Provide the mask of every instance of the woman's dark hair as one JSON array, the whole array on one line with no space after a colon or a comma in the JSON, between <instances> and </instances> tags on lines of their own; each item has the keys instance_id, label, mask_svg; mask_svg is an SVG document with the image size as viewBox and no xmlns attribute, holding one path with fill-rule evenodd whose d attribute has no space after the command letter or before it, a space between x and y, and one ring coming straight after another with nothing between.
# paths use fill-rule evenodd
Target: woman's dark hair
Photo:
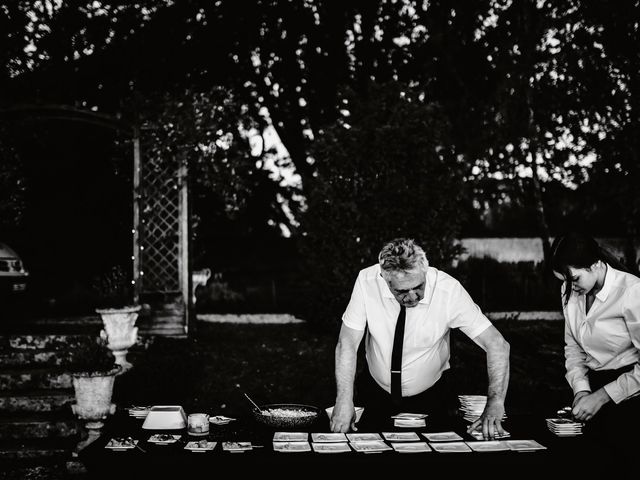
<instances>
[{"instance_id":1,"label":"woman's dark hair","mask_svg":"<svg viewBox=\"0 0 640 480\"><path fill-rule=\"evenodd\" d=\"M572 289L572 282L569 267L580 269L583 268L589 268L599 260L603 261L615 268L623 271L628 272L627 267L614 256L611 252L599 245L597 241L590 236L581 233L573 232L563 236L556 237L551 247L551 255L550 260L551 270L562 274L565 280L564 303L566 304L570 297Z\"/></svg>"}]
</instances>

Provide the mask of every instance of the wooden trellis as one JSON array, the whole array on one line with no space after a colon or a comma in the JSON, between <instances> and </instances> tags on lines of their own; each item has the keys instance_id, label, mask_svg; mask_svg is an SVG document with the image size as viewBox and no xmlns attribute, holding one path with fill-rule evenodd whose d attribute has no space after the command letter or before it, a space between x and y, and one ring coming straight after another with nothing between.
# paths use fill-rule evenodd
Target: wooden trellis
<instances>
[{"instance_id":1,"label":"wooden trellis","mask_svg":"<svg viewBox=\"0 0 640 480\"><path fill-rule=\"evenodd\" d=\"M139 135L135 136L134 145L134 278L138 300L155 299L154 305L155 315L164 317L163 327L167 327L167 317L173 316L173 324L170 328L181 330L186 334L190 307L190 295L188 241L188 197L187 164L181 159L170 155L163 157L147 154L141 157Z\"/></svg>"},{"instance_id":2,"label":"wooden trellis","mask_svg":"<svg viewBox=\"0 0 640 480\"><path fill-rule=\"evenodd\" d=\"M187 335L192 305L191 294L192 286L189 261L188 200L187 164L180 159L170 155L159 158L148 154L141 158L141 129L123 121L118 117L66 105L33 105L27 104L0 109L0 120L11 119L15 116L21 116L87 123L110 129L125 131L132 134L134 147L133 256L133 271L135 302L152 303L149 332L164 335Z\"/></svg>"}]
</instances>

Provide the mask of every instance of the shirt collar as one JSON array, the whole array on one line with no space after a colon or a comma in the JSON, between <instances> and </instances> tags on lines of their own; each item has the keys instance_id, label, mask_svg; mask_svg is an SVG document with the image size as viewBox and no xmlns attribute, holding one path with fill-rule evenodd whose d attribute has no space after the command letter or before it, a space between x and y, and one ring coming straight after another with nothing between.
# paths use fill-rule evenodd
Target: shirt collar
<instances>
[{"instance_id":1,"label":"shirt collar","mask_svg":"<svg viewBox=\"0 0 640 480\"><path fill-rule=\"evenodd\" d=\"M615 281L616 274L616 270L609 265L605 263L607 269L603 285L599 292L596 294L596 298L603 302L606 300L610 292Z\"/></svg>"},{"instance_id":2,"label":"shirt collar","mask_svg":"<svg viewBox=\"0 0 640 480\"><path fill-rule=\"evenodd\" d=\"M424 297L420 300L419 304L429 305L431 297L431 293L433 286L435 277L432 266L427 268L426 278L425 293ZM387 283L381 275L381 269L378 263L377 268L376 278L379 284L384 298L391 298L395 300L395 298L393 294L390 290Z\"/></svg>"}]
</instances>

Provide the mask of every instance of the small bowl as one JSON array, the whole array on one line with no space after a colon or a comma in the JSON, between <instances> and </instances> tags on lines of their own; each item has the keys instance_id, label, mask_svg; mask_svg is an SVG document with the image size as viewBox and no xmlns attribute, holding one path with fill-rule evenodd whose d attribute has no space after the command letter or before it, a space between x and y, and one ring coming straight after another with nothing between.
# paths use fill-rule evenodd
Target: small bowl
<instances>
[{"instance_id":1,"label":"small bowl","mask_svg":"<svg viewBox=\"0 0 640 480\"><path fill-rule=\"evenodd\" d=\"M364 408L362 407L355 407L355 411L356 415L355 423L359 422L361 417L364 410ZM329 418L330 419L333 412L334 406L332 406L325 409L326 413Z\"/></svg>"},{"instance_id":2,"label":"small bowl","mask_svg":"<svg viewBox=\"0 0 640 480\"><path fill-rule=\"evenodd\" d=\"M285 430L303 429L312 426L318 419L321 411L318 407L301 404L284 404L269 404L260 406L260 410L253 408L252 413L255 420L263 425L274 428Z\"/></svg>"}]
</instances>

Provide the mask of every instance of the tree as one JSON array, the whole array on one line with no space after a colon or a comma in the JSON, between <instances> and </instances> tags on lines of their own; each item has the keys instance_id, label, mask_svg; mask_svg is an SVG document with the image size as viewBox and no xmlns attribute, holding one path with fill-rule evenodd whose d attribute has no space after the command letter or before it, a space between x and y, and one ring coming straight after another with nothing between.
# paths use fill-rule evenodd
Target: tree
<instances>
[{"instance_id":1,"label":"tree","mask_svg":"<svg viewBox=\"0 0 640 480\"><path fill-rule=\"evenodd\" d=\"M308 209L302 217L301 249L304 265L304 276L313 294L307 298L309 319L335 323L348 300L354 280L359 269L376 262L378 252L384 242L399 236L413 237L423 245L432 265L445 266L458 252L453 240L458 233L462 219L460 215L464 189L461 165L452 146L448 124L439 106L424 100L424 93L396 82L381 84L370 84L363 93L349 92L346 97L350 113L325 130L315 142L313 155L318 172L308 198Z\"/></svg>"}]
</instances>

